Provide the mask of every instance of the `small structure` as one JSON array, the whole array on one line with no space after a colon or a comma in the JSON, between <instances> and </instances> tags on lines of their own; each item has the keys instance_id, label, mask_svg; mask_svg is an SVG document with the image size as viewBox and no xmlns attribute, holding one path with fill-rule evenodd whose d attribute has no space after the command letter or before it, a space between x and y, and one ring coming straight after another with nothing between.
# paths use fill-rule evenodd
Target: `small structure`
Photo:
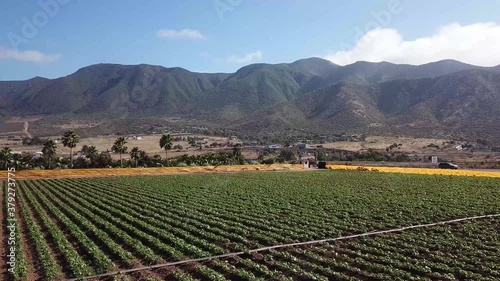
<instances>
[{"instance_id":1,"label":"small structure","mask_svg":"<svg viewBox=\"0 0 500 281\"><path fill-rule=\"evenodd\" d=\"M306 143L300 143L295 146L299 149L309 149L310 147L310 145Z\"/></svg>"},{"instance_id":2,"label":"small structure","mask_svg":"<svg viewBox=\"0 0 500 281\"><path fill-rule=\"evenodd\" d=\"M438 164L438 157L436 156L432 156L431 158L432 164Z\"/></svg>"},{"instance_id":3,"label":"small structure","mask_svg":"<svg viewBox=\"0 0 500 281\"><path fill-rule=\"evenodd\" d=\"M79 151L74 154L74 158L86 158L86 155L81 151Z\"/></svg>"},{"instance_id":4,"label":"small structure","mask_svg":"<svg viewBox=\"0 0 500 281\"><path fill-rule=\"evenodd\" d=\"M267 149L281 149L282 147L282 145L276 144L269 144L264 147Z\"/></svg>"},{"instance_id":5,"label":"small structure","mask_svg":"<svg viewBox=\"0 0 500 281\"><path fill-rule=\"evenodd\" d=\"M43 153L41 152L33 152L32 154L32 158L34 159L38 159L43 157Z\"/></svg>"},{"instance_id":6,"label":"small structure","mask_svg":"<svg viewBox=\"0 0 500 281\"><path fill-rule=\"evenodd\" d=\"M311 168L311 167L316 165L316 160L314 156L309 154L305 155L300 158L300 163L303 164L304 168Z\"/></svg>"}]
</instances>

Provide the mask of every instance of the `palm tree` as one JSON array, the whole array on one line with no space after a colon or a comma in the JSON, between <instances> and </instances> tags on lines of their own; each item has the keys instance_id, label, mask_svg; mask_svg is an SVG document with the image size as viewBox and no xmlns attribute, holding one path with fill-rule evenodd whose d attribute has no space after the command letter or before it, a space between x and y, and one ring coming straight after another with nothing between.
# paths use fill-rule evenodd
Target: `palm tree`
<instances>
[{"instance_id":1,"label":"palm tree","mask_svg":"<svg viewBox=\"0 0 500 281\"><path fill-rule=\"evenodd\" d=\"M242 154L242 145L239 143L238 143L233 146L233 156L238 157L240 157Z\"/></svg>"},{"instance_id":2,"label":"palm tree","mask_svg":"<svg viewBox=\"0 0 500 281\"><path fill-rule=\"evenodd\" d=\"M17 153L13 153L15 154L12 154L12 161L11 159L12 164L15 168L17 171L21 167L23 162L22 161L23 159L22 154Z\"/></svg>"},{"instance_id":3,"label":"palm tree","mask_svg":"<svg viewBox=\"0 0 500 281\"><path fill-rule=\"evenodd\" d=\"M143 165L147 167L149 160L147 154L144 150L140 150L139 153L139 157L140 163L141 161Z\"/></svg>"},{"instance_id":4,"label":"palm tree","mask_svg":"<svg viewBox=\"0 0 500 281\"><path fill-rule=\"evenodd\" d=\"M127 143L127 142L124 137L120 137L118 138L117 138L113 145L111 149L113 152L121 154L120 155L120 167L123 167L122 154L127 152L128 148L128 147L124 145Z\"/></svg>"},{"instance_id":5,"label":"palm tree","mask_svg":"<svg viewBox=\"0 0 500 281\"><path fill-rule=\"evenodd\" d=\"M65 147L69 147L70 149L71 168L73 168L73 148L75 148L80 139L79 137L74 130L70 130L65 133L64 134L62 138L62 142Z\"/></svg>"},{"instance_id":6,"label":"palm tree","mask_svg":"<svg viewBox=\"0 0 500 281\"><path fill-rule=\"evenodd\" d=\"M55 141L49 139L49 140L46 141L43 146L42 152L45 158L47 159L48 163L48 168L51 169L51 164L52 160L56 154L57 145L56 145Z\"/></svg>"},{"instance_id":7,"label":"palm tree","mask_svg":"<svg viewBox=\"0 0 500 281\"><path fill-rule=\"evenodd\" d=\"M10 148L9 147L5 147L1 150L0 151L0 162L3 163L3 167L6 169L8 168L8 164L10 160L11 162L12 156L12 152Z\"/></svg>"},{"instance_id":8,"label":"palm tree","mask_svg":"<svg viewBox=\"0 0 500 281\"><path fill-rule=\"evenodd\" d=\"M140 158L141 154L140 152L141 152L138 147L134 147L130 152L131 159L135 161L135 167L139 166L138 165L138 162Z\"/></svg>"},{"instance_id":9,"label":"palm tree","mask_svg":"<svg viewBox=\"0 0 500 281\"><path fill-rule=\"evenodd\" d=\"M98 159L99 155L99 153L95 146L90 146L85 149L85 155L90 161L92 167L95 167L96 160Z\"/></svg>"},{"instance_id":10,"label":"palm tree","mask_svg":"<svg viewBox=\"0 0 500 281\"><path fill-rule=\"evenodd\" d=\"M159 143L161 148L165 149L165 151L166 159L168 159L168 150L172 149L172 138L170 134L166 135L162 135L162 136Z\"/></svg>"},{"instance_id":11,"label":"palm tree","mask_svg":"<svg viewBox=\"0 0 500 281\"><path fill-rule=\"evenodd\" d=\"M20 168L23 169L30 169L34 165L33 161L33 157L32 153L24 152L21 155L21 159Z\"/></svg>"}]
</instances>

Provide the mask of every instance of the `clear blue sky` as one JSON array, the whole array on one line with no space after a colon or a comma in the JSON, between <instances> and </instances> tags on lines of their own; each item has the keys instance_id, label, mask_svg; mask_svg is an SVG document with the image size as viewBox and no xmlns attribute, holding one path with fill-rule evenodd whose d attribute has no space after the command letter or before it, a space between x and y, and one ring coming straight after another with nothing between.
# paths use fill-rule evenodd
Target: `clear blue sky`
<instances>
[{"instance_id":1,"label":"clear blue sky","mask_svg":"<svg viewBox=\"0 0 500 281\"><path fill-rule=\"evenodd\" d=\"M359 0L345 1L323 0L310 1L220 0L160 0L152 1L110 0L0 0L0 80L18 80L39 76L53 78L68 75L85 66L100 63L138 64L143 63L169 67L178 66L194 71L211 72L232 72L249 63L255 62L278 63L291 61L312 56L327 57L346 62L360 58L368 58L379 51L370 50L368 55L353 53L344 56L335 53L353 47L359 38L356 29L363 33L377 27L396 30L407 40L432 37L440 27L455 23L465 26L477 23L500 23L500 1L494 0L473 1L463 0L387 0L365 1ZM377 19L373 14L389 10L390 19L379 20L376 26L365 26ZM27 21L37 28L36 32L22 34ZM54 6L46 12L39 3L58 3L54 13ZM392 53L373 56L373 60L393 59ZM396 14L388 8L392 1L401 2ZM485 36L490 36L496 32L498 25L488 27ZM430 58L446 56L448 46L443 46L440 55L433 54ZM394 57L396 63L402 58Z\"/></svg>"}]
</instances>

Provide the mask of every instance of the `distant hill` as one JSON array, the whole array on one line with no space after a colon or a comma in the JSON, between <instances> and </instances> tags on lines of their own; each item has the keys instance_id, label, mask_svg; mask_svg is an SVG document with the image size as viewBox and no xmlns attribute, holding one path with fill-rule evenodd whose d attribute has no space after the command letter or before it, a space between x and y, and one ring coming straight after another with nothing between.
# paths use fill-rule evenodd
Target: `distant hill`
<instances>
[{"instance_id":1,"label":"distant hill","mask_svg":"<svg viewBox=\"0 0 500 281\"><path fill-rule=\"evenodd\" d=\"M0 82L0 97L5 100L11 114L54 114L70 112L80 114L108 113L117 116L125 111L140 114L165 114L181 112L189 103L201 98L229 75L222 74L204 74L194 73L181 68L166 68L158 66L145 65L129 66L109 64L100 64L83 68L68 76L52 80L40 79L16 82Z\"/></svg>"},{"instance_id":2,"label":"distant hill","mask_svg":"<svg viewBox=\"0 0 500 281\"><path fill-rule=\"evenodd\" d=\"M389 133L403 133L423 135L442 133L468 132L473 135L489 135L500 136L500 74L485 70L465 70L435 78L409 79L396 80L369 85L344 82L326 87L307 94L290 102L283 103L264 110L258 111L253 114L233 123L232 128L240 130L259 131L273 128L277 131L295 127L299 124L301 128L310 128L319 132L326 130L339 132L352 131L375 131Z\"/></svg>"},{"instance_id":3,"label":"distant hill","mask_svg":"<svg viewBox=\"0 0 500 281\"><path fill-rule=\"evenodd\" d=\"M343 67L319 58L308 58L291 63L275 64L254 64L246 66L231 74L195 73L182 68L168 68L150 65L133 65L99 64L85 67L70 75L56 79L35 78L24 81L0 81L0 116L37 115L57 116L63 114L77 118L109 118L174 117L187 118L243 130L267 130L272 128L285 127L312 130L357 130L410 131L417 127L432 126L433 130L443 130L461 128L470 132L495 130L497 126L490 121L498 120L500 104L498 97L500 66L491 68L474 66L451 60L441 61L418 66L401 64L358 62Z\"/></svg>"}]
</instances>

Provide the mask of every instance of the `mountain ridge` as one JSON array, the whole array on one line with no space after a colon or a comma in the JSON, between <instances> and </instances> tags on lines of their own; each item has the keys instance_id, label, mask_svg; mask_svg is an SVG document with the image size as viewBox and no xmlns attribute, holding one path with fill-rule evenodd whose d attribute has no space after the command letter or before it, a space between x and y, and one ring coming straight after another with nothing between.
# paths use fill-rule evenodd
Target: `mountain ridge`
<instances>
[{"instance_id":1,"label":"mountain ridge","mask_svg":"<svg viewBox=\"0 0 500 281\"><path fill-rule=\"evenodd\" d=\"M78 116L106 116L106 118L177 117L195 119L234 128L246 118L253 118L259 114L275 123L279 121L289 127L311 128L316 127L330 130L363 129L392 125L403 126L402 120L409 117L440 128L446 125L468 127L464 118L477 118L469 123L486 121L477 114L482 108L467 109L463 104L478 103L491 115L498 113L489 106L500 104L493 92L497 90L499 67L480 67L453 60L445 60L416 66L405 64L358 62L342 67L322 58L308 58L289 63L269 64L261 63L244 66L233 73L207 73L193 72L180 67L167 68L159 65L125 65L105 63L84 67L69 75L54 79L38 77L23 81L0 81L0 112L1 116L72 114ZM469 92L467 100L450 92L464 90ZM435 105L447 105L439 115ZM286 110L289 114L281 115L272 109ZM490 99L490 103L483 103L483 99ZM443 95L440 99L437 94L440 90ZM454 109L462 113L451 114ZM307 106L315 106L311 112ZM438 81L447 87L437 85ZM420 106L413 107L418 102ZM449 96L453 102L448 101Z\"/></svg>"},{"instance_id":2,"label":"mountain ridge","mask_svg":"<svg viewBox=\"0 0 500 281\"><path fill-rule=\"evenodd\" d=\"M500 136L500 74L484 70L465 70L434 78L408 79L394 80L377 84L365 85L348 82L327 86L317 91L309 93L293 101L279 104L270 108L258 111L248 117L235 121L231 128L245 131L248 127L253 131L259 131L266 128L269 123L279 131L296 124L313 129L317 132L325 131L340 132L392 132L395 127L399 133L414 132L420 126L424 128L434 128L442 133L451 134L464 128L472 135L483 137L487 135Z\"/></svg>"}]
</instances>

